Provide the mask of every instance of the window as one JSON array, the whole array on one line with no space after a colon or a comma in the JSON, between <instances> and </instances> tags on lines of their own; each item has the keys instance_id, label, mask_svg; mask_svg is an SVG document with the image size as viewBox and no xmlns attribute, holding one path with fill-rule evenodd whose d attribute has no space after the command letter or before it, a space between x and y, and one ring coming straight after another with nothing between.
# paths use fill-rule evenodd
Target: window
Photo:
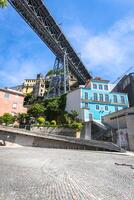
<instances>
[{"instance_id":1,"label":"window","mask_svg":"<svg viewBox=\"0 0 134 200\"><path fill-rule=\"evenodd\" d=\"M17 103L13 103L12 108L15 109L17 108Z\"/></svg>"},{"instance_id":2,"label":"window","mask_svg":"<svg viewBox=\"0 0 134 200\"><path fill-rule=\"evenodd\" d=\"M103 94L99 94L99 100L102 101L103 101Z\"/></svg>"},{"instance_id":3,"label":"window","mask_svg":"<svg viewBox=\"0 0 134 200\"><path fill-rule=\"evenodd\" d=\"M99 85L99 90L103 90L103 86L101 85Z\"/></svg>"},{"instance_id":4,"label":"window","mask_svg":"<svg viewBox=\"0 0 134 200\"><path fill-rule=\"evenodd\" d=\"M85 108L88 109L88 103L85 103Z\"/></svg>"},{"instance_id":5,"label":"window","mask_svg":"<svg viewBox=\"0 0 134 200\"><path fill-rule=\"evenodd\" d=\"M123 96L121 96L121 103L124 104L125 104L125 97Z\"/></svg>"},{"instance_id":6,"label":"window","mask_svg":"<svg viewBox=\"0 0 134 200\"><path fill-rule=\"evenodd\" d=\"M105 106L105 110L108 111L108 106Z\"/></svg>"},{"instance_id":7,"label":"window","mask_svg":"<svg viewBox=\"0 0 134 200\"><path fill-rule=\"evenodd\" d=\"M117 100L117 96L115 94L113 97L114 103L115 103L119 102Z\"/></svg>"},{"instance_id":8,"label":"window","mask_svg":"<svg viewBox=\"0 0 134 200\"><path fill-rule=\"evenodd\" d=\"M104 90L108 90L108 85L104 85Z\"/></svg>"},{"instance_id":9,"label":"window","mask_svg":"<svg viewBox=\"0 0 134 200\"><path fill-rule=\"evenodd\" d=\"M97 93L94 93L94 100L97 101L98 101L98 97Z\"/></svg>"},{"instance_id":10,"label":"window","mask_svg":"<svg viewBox=\"0 0 134 200\"><path fill-rule=\"evenodd\" d=\"M97 89L97 84L93 84L93 89Z\"/></svg>"},{"instance_id":11,"label":"window","mask_svg":"<svg viewBox=\"0 0 134 200\"><path fill-rule=\"evenodd\" d=\"M115 110L116 111L118 111L118 107L116 105Z\"/></svg>"},{"instance_id":12,"label":"window","mask_svg":"<svg viewBox=\"0 0 134 200\"><path fill-rule=\"evenodd\" d=\"M105 101L108 102L109 102L109 95L106 94L105 97Z\"/></svg>"},{"instance_id":13,"label":"window","mask_svg":"<svg viewBox=\"0 0 134 200\"><path fill-rule=\"evenodd\" d=\"M10 94L9 93L5 93L4 96L4 98L8 99L10 96Z\"/></svg>"},{"instance_id":14,"label":"window","mask_svg":"<svg viewBox=\"0 0 134 200\"><path fill-rule=\"evenodd\" d=\"M85 92L85 99L88 99L88 92Z\"/></svg>"},{"instance_id":15,"label":"window","mask_svg":"<svg viewBox=\"0 0 134 200\"><path fill-rule=\"evenodd\" d=\"M96 110L99 110L99 105L96 105Z\"/></svg>"}]
</instances>

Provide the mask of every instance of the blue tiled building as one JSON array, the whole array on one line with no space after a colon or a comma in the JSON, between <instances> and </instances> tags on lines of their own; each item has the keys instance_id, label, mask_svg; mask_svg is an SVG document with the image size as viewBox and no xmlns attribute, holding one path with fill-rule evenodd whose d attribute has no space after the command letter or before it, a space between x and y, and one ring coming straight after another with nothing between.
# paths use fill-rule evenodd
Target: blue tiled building
<instances>
[{"instance_id":1,"label":"blue tiled building","mask_svg":"<svg viewBox=\"0 0 134 200\"><path fill-rule=\"evenodd\" d=\"M69 93L68 92L67 99L67 104L66 109L69 113L72 110L77 110L79 113L79 117L84 121L88 121L93 120L99 122L101 122L102 117L110 113L115 112L118 110L121 110L129 107L128 97L127 94L123 93L112 92L113 87L114 86L108 82L110 81L103 80L99 78L97 78L91 80L86 87L83 87L83 86L76 90Z\"/></svg>"}]
</instances>

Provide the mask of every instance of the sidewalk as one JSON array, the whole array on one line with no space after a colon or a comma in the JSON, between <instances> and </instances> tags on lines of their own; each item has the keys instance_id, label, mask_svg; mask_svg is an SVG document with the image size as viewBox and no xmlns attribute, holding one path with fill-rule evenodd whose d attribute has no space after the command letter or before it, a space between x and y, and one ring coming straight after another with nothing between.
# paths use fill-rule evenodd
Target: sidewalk
<instances>
[{"instance_id":1,"label":"sidewalk","mask_svg":"<svg viewBox=\"0 0 134 200\"><path fill-rule=\"evenodd\" d=\"M125 154L130 156L134 156L134 152L127 151Z\"/></svg>"}]
</instances>

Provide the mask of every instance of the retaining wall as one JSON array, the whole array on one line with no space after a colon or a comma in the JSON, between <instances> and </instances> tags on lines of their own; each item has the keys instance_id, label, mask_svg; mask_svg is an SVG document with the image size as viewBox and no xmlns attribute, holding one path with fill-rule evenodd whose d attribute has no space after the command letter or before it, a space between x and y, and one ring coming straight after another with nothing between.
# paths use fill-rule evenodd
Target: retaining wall
<instances>
[{"instance_id":1,"label":"retaining wall","mask_svg":"<svg viewBox=\"0 0 134 200\"><path fill-rule=\"evenodd\" d=\"M99 141L91 140L87 140L74 138L62 136L50 136L46 135L42 136L36 133L35 133L28 131L23 131L19 129L0 127L0 140L3 145L8 146L15 146L13 145L36 147L52 148L69 149L75 149L94 150L100 150L117 151L117 152L122 150L118 147L118 146L108 142Z\"/></svg>"}]
</instances>

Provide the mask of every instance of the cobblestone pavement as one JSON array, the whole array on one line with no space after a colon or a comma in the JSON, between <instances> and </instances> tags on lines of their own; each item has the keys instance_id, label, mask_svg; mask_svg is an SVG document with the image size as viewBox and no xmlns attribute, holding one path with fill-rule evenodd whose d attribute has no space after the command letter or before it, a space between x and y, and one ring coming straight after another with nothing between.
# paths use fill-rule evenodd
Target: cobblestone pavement
<instances>
[{"instance_id":1,"label":"cobblestone pavement","mask_svg":"<svg viewBox=\"0 0 134 200\"><path fill-rule=\"evenodd\" d=\"M123 155L115 153L96 152L88 151L81 151L50 149L28 148L12 148L0 147L0 200L134 200L134 170L130 165L134 166L134 156ZM114 164L118 162L118 165Z\"/></svg>"}]
</instances>

